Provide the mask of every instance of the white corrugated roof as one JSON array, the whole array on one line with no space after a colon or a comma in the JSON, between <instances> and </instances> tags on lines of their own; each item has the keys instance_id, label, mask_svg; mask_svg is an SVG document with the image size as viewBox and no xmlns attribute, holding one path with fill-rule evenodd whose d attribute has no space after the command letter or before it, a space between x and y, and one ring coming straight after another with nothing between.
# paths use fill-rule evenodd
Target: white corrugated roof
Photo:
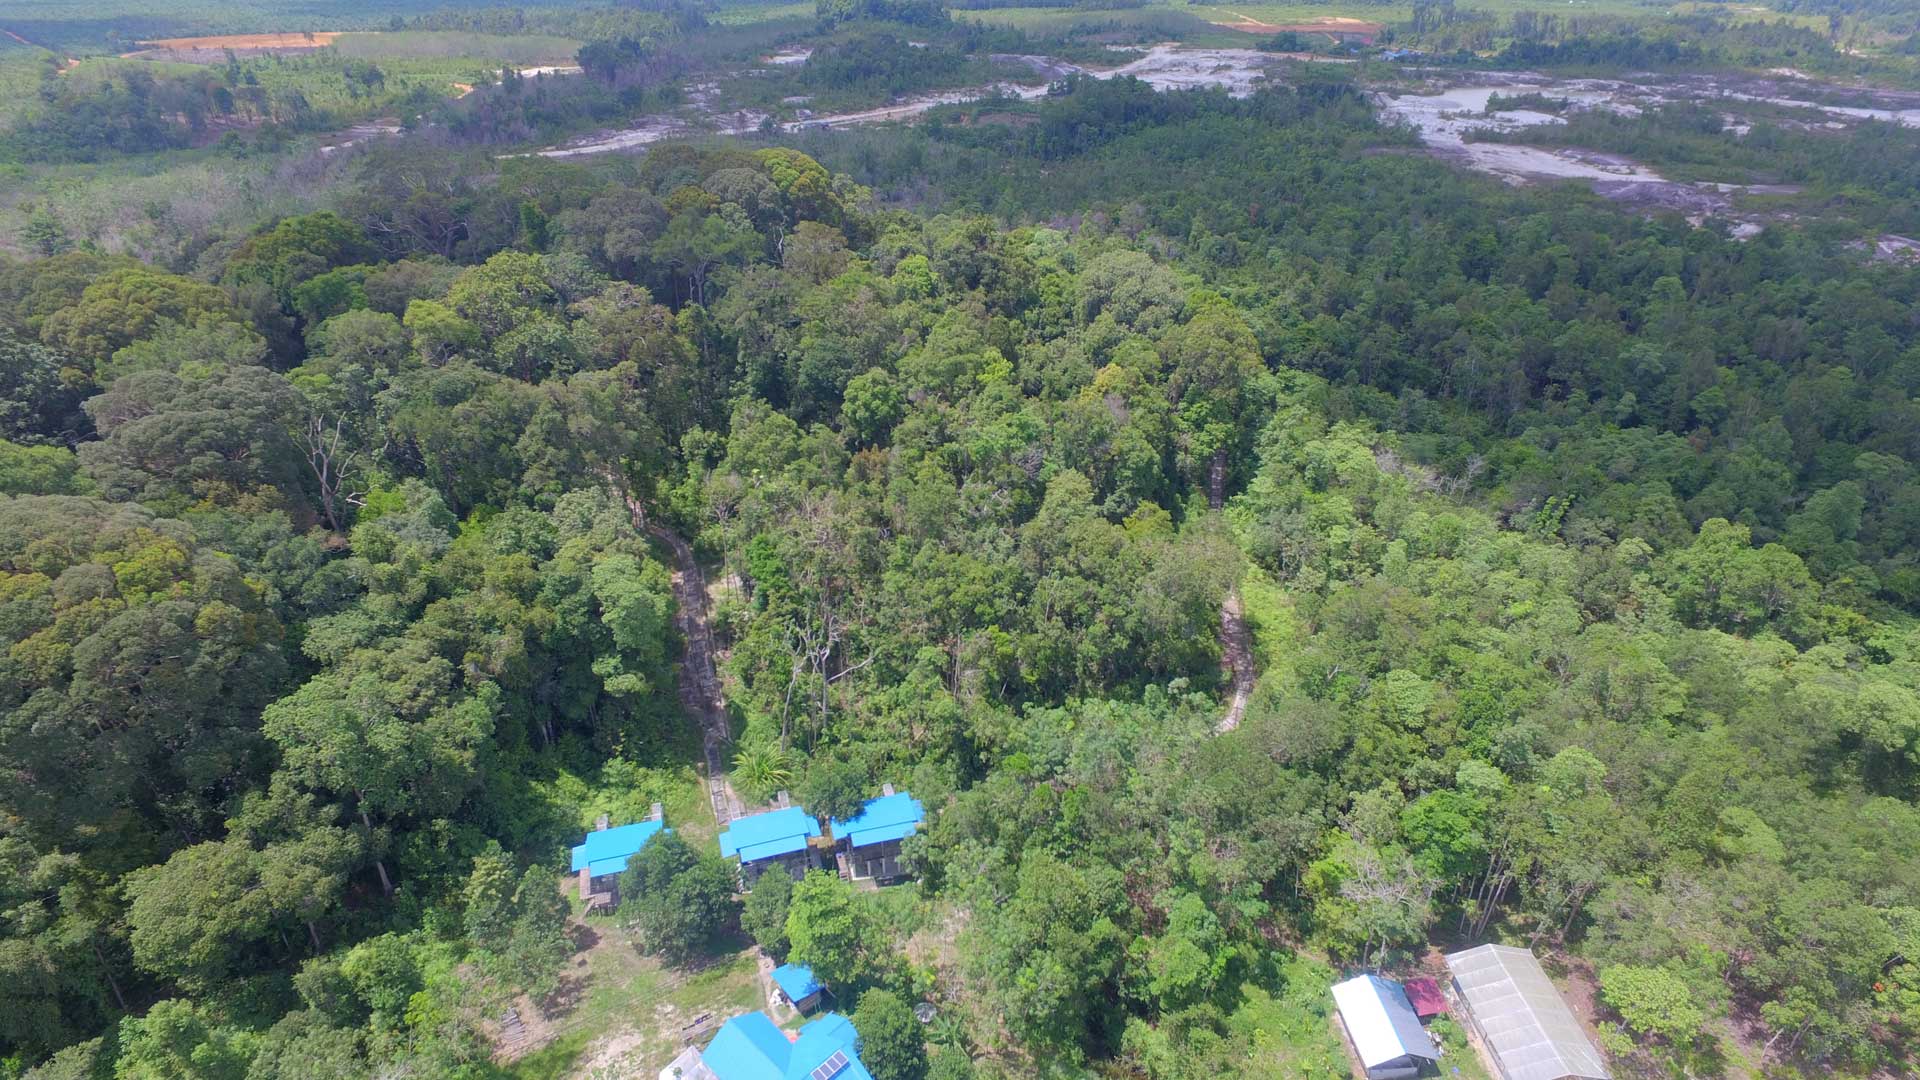
<instances>
[{"instance_id":1,"label":"white corrugated roof","mask_svg":"<svg viewBox=\"0 0 1920 1080\"><path fill-rule=\"evenodd\" d=\"M1363 1065L1370 1068L1410 1055L1434 1061L1439 1055L1399 984L1370 975L1363 975L1332 986L1333 997Z\"/></svg>"},{"instance_id":2,"label":"white corrugated roof","mask_svg":"<svg viewBox=\"0 0 1920 1080\"><path fill-rule=\"evenodd\" d=\"M1560 1080L1571 1077L1587 1080L1611 1080L1600 1053L1588 1039L1575 1016L1529 950L1490 944L1448 955L1446 961L1461 992L1509 1080Z\"/></svg>"}]
</instances>

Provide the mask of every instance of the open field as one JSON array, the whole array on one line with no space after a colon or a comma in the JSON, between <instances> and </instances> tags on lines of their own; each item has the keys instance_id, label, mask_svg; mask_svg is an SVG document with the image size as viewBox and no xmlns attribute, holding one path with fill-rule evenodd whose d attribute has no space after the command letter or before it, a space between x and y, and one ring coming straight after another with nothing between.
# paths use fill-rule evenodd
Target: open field
<instances>
[{"instance_id":1,"label":"open field","mask_svg":"<svg viewBox=\"0 0 1920 1080\"><path fill-rule=\"evenodd\" d=\"M230 54L243 58L270 55L302 56L330 49L341 57L368 60L384 64L409 60L457 60L515 66L572 61L581 46L580 40L554 35L508 35L458 31L406 31L382 32L323 31L310 34L243 34L164 39L142 42L142 48L122 54L122 58L201 64L225 63Z\"/></svg>"},{"instance_id":2,"label":"open field","mask_svg":"<svg viewBox=\"0 0 1920 1080\"><path fill-rule=\"evenodd\" d=\"M1243 16L1235 21L1216 24L1245 32L1257 34L1275 34L1285 32L1366 38L1376 36L1386 29L1387 24L1348 17L1324 17L1301 21L1277 23L1264 22L1249 16Z\"/></svg>"},{"instance_id":3,"label":"open field","mask_svg":"<svg viewBox=\"0 0 1920 1080\"><path fill-rule=\"evenodd\" d=\"M408 30L393 32L355 32L338 34L334 41L334 49L343 56L383 63L399 59L470 58L516 65L571 63L582 44L579 40L555 35L508 35L455 31Z\"/></svg>"},{"instance_id":4,"label":"open field","mask_svg":"<svg viewBox=\"0 0 1920 1080\"><path fill-rule=\"evenodd\" d=\"M816 4L808 0L796 2L783 2L779 0L755 0L755 2L726 6L709 15L709 21L720 25L740 25L791 18L812 18L816 13Z\"/></svg>"},{"instance_id":5,"label":"open field","mask_svg":"<svg viewBox=\"0 0 1920 1080\"><path fill-rule=\"evenodd\" d=\"M1349 44L1372 45L1387 29L1387 24L1345 17L1331 17L1299 22L1269 23L1247 17L1231 23L1217 24L1238 32L1261 36L1292 34L1310 43Z\"/></svg>"},{"instance_id":6,"label":"open field","mask_svg":"<svg viewBox=\"0 0 1920 1080\"><path fill-rule=\"evenodd\" d=\"M704 1015L717 1021L764 1005L763 985L751 952L715 956L704 968L690 972L671 968L637 952L610 917L597 917L582 924L582 941L588 945L572 961L573 969L554 1015L536 1025L551 1034L551 1041L513 1063L508 1074L522 1080L544 1080L583 1075L652 1076L671 1061L684 1044L680 1034L686 1025Z\"/></svg>"}]
</instances>

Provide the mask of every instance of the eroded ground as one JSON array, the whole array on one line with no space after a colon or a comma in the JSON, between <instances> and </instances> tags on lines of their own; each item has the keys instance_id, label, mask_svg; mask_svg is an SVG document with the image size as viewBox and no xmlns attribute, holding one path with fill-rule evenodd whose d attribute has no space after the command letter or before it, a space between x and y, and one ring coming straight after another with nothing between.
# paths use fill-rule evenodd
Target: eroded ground
<instances>
[{"instance_id":1,"label":"eroded ground","mask_svg":"<svg viewBox=\"0 0 1920 1080\"><path fill-rule=\"evenodd\" d=\"M1250 49L1197 48L1164 43L1144 49L1119 50L1134 57L1111 67L1084 66L1047 56L994 56L995 60L1030 68L1033 80L1005 81L915 96L871 109L809 116L779 123L779 130L796 131L907 120L939 107L999 96L1030 100L1045 95L1048 82L1079 73L1102 79L1124 76L1136 77L1160 90L1220 87L1237 97L1250 96L1269 71L1287 58ZM669 138L697 134L738 135L758 130L769 120L766 113L747 110L723 113L714 112L718 86L706 84L690 88L688 104L674 111L644 117L627 126L540 151L541 156L561 158L629 151ZM779 65L803 62L806 56L799 49L766 57L762 63Z\"/></svg>"},{"instance_id":2,"label":"eroded ground","mask_svg":"<svg viewBox=\"0 0 1920 1080\"><path fill-rule=\"evenodd\" d=\"M1869 121L1920 126L1920 94L1836 86L1815 81L1800 73L1782 69L1760 75L1629 76L1619 79L1555 78L1528 72L1425 72L1428 84L1416 92L1383 91L1375 96L1384 118L1411 126L1432 154L1516 184L1561 180L1585 181L1607 198L1649 209L1679 211L1696 223L1715 216L1731 221L1733 236L1755 236L1779 212L1747 206L1746 197L1792 195L1800 189L1789 184L1749 182L1744 178L1676 180L1633 158L1547 141L1531 146L1520 133L1529 128L1565 124L1569 116L1596 109L1630 116L1663 104L1685 102L1714 108L1733 137L1744 137L1758 119L1799 128L1840 130ZM1534 94L1557 103L1555 113L1502 106L1495 97L1516 98ZM1503 136L1498 142L1480 137L1492 133Z\"/></svg>"}]
</instances>

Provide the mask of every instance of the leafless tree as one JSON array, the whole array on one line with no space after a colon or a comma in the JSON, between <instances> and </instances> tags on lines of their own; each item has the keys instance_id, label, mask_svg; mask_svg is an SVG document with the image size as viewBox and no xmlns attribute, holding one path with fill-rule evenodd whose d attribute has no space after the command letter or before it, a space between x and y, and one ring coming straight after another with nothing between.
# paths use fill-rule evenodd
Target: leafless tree
<instances>
[{"instance_id":1,"label":"leafless tree","mask_svg":"<svg viewBox=\"0 0 1920 1080\"><path fill-rule=\"evenodd\" d=\"M304 434L307 461L316 479L322 513L331 532L342 532L342 518L346 507L364 506L366 494L353 467L359 454L343 447L343 419L336 416L330 428L320 413L310 415Z\"/></svg>"}]
</instances>

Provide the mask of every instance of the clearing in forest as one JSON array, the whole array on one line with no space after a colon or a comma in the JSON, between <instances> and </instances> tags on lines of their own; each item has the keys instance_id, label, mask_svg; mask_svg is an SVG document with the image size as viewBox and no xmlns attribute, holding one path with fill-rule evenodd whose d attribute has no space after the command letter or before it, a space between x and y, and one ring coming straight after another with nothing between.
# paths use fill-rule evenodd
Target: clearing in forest
<instances>
[{"instance_id":1,"label":"clearing in forest","mask_svg":"<svg viewBox=\"0 0 1920 1080\"><path fill-rule=\"evenodd\" d=\"M1322 34L1338 40L1355 40L1369 43L1385 29L1385 24L1356 18L1332 16L1294 22L1274 23L1261 21L1241 12L1230 11L1235 18L1231 20L1213 20L1214 24L1226 28L1254 34L1275 34L1292 31L1297 34Z\"/></svg>"},{"instance_id":2,"label":"clearing in forest","mask_svg":"<svg viewBox=\"0 0 1920 1080\"><path fill-rule=\"evenodd\" d=\"M158 39L140 42L140 48L120 55L122 59L198 64L215 64L223 62L230 54L241 57L305 53L330 47L341 34L335 31L219 35Z\"/></svg>"},{"instance_id":3,"label":"clearing in forest","mask_svg":"<svg viewBox=\"0 0 1920 1080\"><path fill-rule=\"evenodd\" d=\"M158 39L140 42L146 49L179 50L218 49L249 50L322 48L331 44L340 34L336 31L318 31L314 32L290 32L220 35Z\"/></svg>"}]
</instances>

